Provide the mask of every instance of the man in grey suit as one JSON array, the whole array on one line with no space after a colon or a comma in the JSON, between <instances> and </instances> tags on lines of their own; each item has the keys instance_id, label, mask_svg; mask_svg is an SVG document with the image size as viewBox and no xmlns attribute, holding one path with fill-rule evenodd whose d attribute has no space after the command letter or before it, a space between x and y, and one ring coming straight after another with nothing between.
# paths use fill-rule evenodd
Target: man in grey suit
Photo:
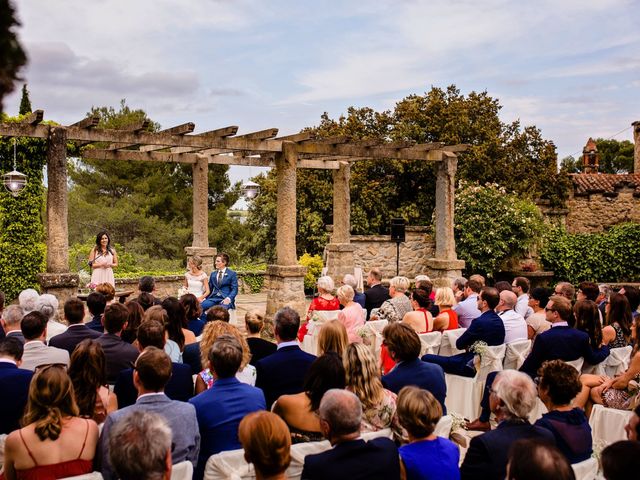
<instances>
[{"instance_id":1,"label":"man in grey suit","mask_svg":"<svg viewBox=\"0 0 640 480\"><path fill-rule=\"evenodd\" d=\"M24 345L25 340L21 330L21 321L24 316L24 310L18 305L9 305L2 313L2 318L0 321L7 337L14 337L21 341Z\"/></svg>"},{"instance_id":2,"label":"man in grey suit","mask_svg":"<svg viewBox=\"0 0 640 480\"><path fill-rule=\"evenodd\" d=\"M21 322L21 330L25 339L24 350L21 368L34 371L39 366L51 364L65 364L68 368L70 357L68 351L61 349L47 346L45 342L47 331L47 319L43 314L38 311L32 311L23 318Z\"/></svg>"},{"instance_id":3,"label":"man in grey suit","mask_svg":"<svg viewBox=\"0 0 640 480\"><path fill-rule=\"evenodd\" d=\"M172 432L172 463L174 464L187 460L196 465L200 446L200 435L195 408L191 404L169 399L164 393L164 388L171 376L172 368L171 360L165 352L155 347L148 347L138 356L133 374L133 380L139 395L135 404L113 412L107 417L101 434L99 454L102 474L104 478L108 480L118 478L109 462L109 431L128 413L134 411L149 411L157 413L164 417Z\"/></svg>"}]
</instances>

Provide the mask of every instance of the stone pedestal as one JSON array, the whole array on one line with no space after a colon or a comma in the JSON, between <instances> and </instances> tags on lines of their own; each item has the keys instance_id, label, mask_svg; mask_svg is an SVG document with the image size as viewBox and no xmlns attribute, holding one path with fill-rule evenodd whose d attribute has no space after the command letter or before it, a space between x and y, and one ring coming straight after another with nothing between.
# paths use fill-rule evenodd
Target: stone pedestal
<instances>
[{"instance_id":1,"label":"stone pedestal","mask_svg":"<svg viewBox=\"0 0 640 480\"><path fill-rule=\"evenodd\" d=\"M64 318L63 313L63 307L66 300L77 295L79 286L79 278L78 274L72 273L45 273L36 275L41 288L41 293L46 293L53 294L58 299L59 303L58 319L61 320Z\"/></svg>"},{"instance_id":2,"label":"stone pedestal","mask_svg":"<svg viewBox=\"0 0 640 480\"><path fill-rule=\"evenodd\" d=\"M267 266L267 273L265 281L267 294L266 317L268 320L272 320L276 312L282 307L289 306L296 310L302 318L306 315L306 310L304 288L304 276L306 272L306 267L297 265L286 266L272 265Z\"/></svg>"},{"instance_id":3,"label":"stone pedestal","mask_svg":"<svg viewBox=\"0 0 640 480\"><path fill-rule=\"evenodd\" d=\"M215 269L214 265L215 257L217 253L217 249L214 247L201 247L192 246L184 248L188 259L193 256L196 255L202 258L203 262L202 266L202 270L209 274Z\"/></svg>"},{"instance_id":4,"label":"stone pedestal","mask_svg":"<svg viewBox=\"0 0 640 480\"><path fill-rule=\"evenodd\" d=\"M345 274L354 274L354 256L355 246L348 243L330 243L326 245L326 259L327 275L334 279L335 283L339 285L339 282Z\"/></svg>"},{"instance_id":5,"label":"stone pedestal","mask_svg":"<svg viewBox=\"0 0 640 480\"><path fill-rule=\"evenodd\" d=\"M47 255L46 260L47 272L63 274L69 270L68 253L68 222L66 146L67 136L65 128L61 127L51 127L47 147L47 180L48 184L47 197Z\"/></svg>"},{"instance_id":6,"label":"stone pedestal","mask_svg":"<svg viewBox=\"0 0 640 480\"><path fill-rule=\"evenodd\" d=\"M428 274L434 283L434 287L438 287L451 286L451 281L456 278L462 276L462 270L465 266L465 262L462 260L451 260L435 258L430 258L425 261L428 269Z\"/></svg>"}]
</instances>

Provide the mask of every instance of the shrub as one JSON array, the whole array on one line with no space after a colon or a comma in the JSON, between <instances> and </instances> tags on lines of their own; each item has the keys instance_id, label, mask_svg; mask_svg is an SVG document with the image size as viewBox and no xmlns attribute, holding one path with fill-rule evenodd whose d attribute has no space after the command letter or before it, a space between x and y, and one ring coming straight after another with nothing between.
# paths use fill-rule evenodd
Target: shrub
<instances>
[{"instance_id":1,"label":"shrub","mask_svg":"<svg viewBox=\"0 0 640 480\"><path fill-rule=\"evenodd\" d=\"M312 290L315 288L317 280L320 276L322 271L323 265L322 257L319 255L311 255L305 252L298 260L299 264L308 268L304 278L304 286L306 291Z\"/></svg>"},{"instance_id":2,"label":"shrub","mask_svg":"<svg viewBox=\"0 0 640 480\"><path fill-rule=\"evenodd\" d=\"M541 236L543 225L542 217L537 207L531 201L523 199L495 184L480 185L465 182L461 182L456 192L455 215L455 228L456 246L459 258L466 261L466 271L481 273L491 276L507 264L509 260L516 258L533 246Z\"/></svg>"},{"instance_id":3,"label":"shrub","mask_svg":"<svg viewBox=\"0 0 640 480\"><path fill-rule=\"evenodd\" d=\"M640 224L630 223L617 225L602 233L580 234L568 234L565 229L557 227L550 229L544 236L540 256L545 269L553 271L555 278L575 283L582 281L613 282L640 281Z\"/></svg>"},{"instance_id":4,"label":"shrub","mask_svg":"<svg viewBox=\"0 0 640 480\"><path fill-rule=\"evenodd\" d=\"M45 261L46 247L44 243L44 231L41 217L44 203L44 190L42 182L43 167L46 162L46 141L41 139L17 138L16 166L19 171L27 175L27 184L18 197L14 197L2 186L0 193L0 288L9 300L16 298L20 291L26 288L38 288L37 274L45 271L46 266ZM13 170L13 138L3 136L0 140L0 175Z\"/></svg>"}]
</instances>

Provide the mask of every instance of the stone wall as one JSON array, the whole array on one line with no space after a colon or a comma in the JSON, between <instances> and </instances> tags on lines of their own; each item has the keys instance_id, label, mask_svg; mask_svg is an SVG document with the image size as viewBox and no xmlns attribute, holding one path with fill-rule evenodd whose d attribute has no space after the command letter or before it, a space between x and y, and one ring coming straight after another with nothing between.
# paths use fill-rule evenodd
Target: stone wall
<instances>
[{"instance_id":1,"label":"stone wall","mask_svg":"<svg viewBox=\"0 0 640 480\"><path fill-rule=\"evenodd\" d=\"M571 233L585 233L600 232L611 226L626 222L633 222L640 223L640 198L634 196L632 189L624 189L614 197L601 194L594 194L587 196L581 196L572 198L567 201L568 212L566 220L567 230Z\"/></svg>"},{"instance_id":2,"label":"stone wall","mask_svg":"<svg viewBox=\"0 0 640 480\"><path fill-rule=\"evenodd\" d=\"M390 235L351 235L351 243L355 246L354 256L355 266L362 268L364 277L372 267L380 267L384 278L390 278L396 276L396 243L391 241ZM413 279L417 274L423 274L427 272L426 260L434 256L435 248L435 243L432 237L426 233L428 229L422 226L407 226L405 242L400 244L400 275Z\"/></svg>"}]
</instances>

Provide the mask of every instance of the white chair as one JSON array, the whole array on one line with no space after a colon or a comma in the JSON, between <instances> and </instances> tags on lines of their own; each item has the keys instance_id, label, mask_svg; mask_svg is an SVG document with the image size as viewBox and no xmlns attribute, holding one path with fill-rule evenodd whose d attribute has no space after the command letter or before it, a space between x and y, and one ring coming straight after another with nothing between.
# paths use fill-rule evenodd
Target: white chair
<instances>
[{"instance_id":1,"label":"white chair","mask_svg":"<svg viewBox=\"0 0 640 480\"><path fill-rule=\"evenodd\" d=\"M4 448L7 435L8 434L0 434L0 472L2 472L4 461Z\"/></svg>"},{"instance_id":2,"label":"white chair","mask_svg":"<svg viewBox=\"0 0 640 480\"><path fill-rule=\"evenodd\" d=\"M582 367L584 363L584 359L585 358L581 357L577 359L572 361L566 361L564 362L574 367L580 374L582 371Z\"/></svg>"},{"instance_id":3,"label":"white chair","mask_svg":"<svg viewBox=\"0 0 640 480\"><path fill-rule=\"evenodd\" d=\"M589 423L592 429L592 436L594 445L600 442L605 446L620 440L626 440L625 426L634 412L629 411L607 408L602 405L594 405L589 419Z\"/></svg>"},{"instance_id":4,"label":"white chair","mask_svg":"<svg viewBox=\"0 0 640 480\"><path fill-rule=\"evenodd\" d=\"M542 415L548 412L548 410L542 401L538 397L536 404L529 414L529 420L532 424L542 417Z\"/></svg>"},{"instance_id":5,"label":"white chair","mask_svg":"<svg viewBox=\"0 0 640 480\"><path fill-rule=\"evenodd\" d=\"M171 480L192 480L193 474L193 464L189 461L183 461L172 465Z\"/></svg>"},{"instance_id":6,"label":"white chair","mask_svg":"<svg viewBox=\"0 0 640 480\"><path fill-rule=\"evenodd\" d=\"M532 340L522 340L510 343L506 345L506 351L503 366L504 370L511 369L518 370L530 352L532 347Z\"/></svg>"},{"instance_id":7,"label":"white chair","mask_svg":"<svg viewBox=\"0 0 640 480\"><path fill-rule=\"evenodd\" d=\"M369 328L372 332L374 337L371 346L373 354L375 358L380 358L381 347L383 339L382 332L388 324L388 320L377 320L373 321L369 321L365 323L365 326Z\"/></svg>"},{"instance_id":8,"label":"white chair","mask_svg":"<svg viewBox=\"0 0 640 480\"><path fill-rule=\"evenodd\" d=\"M571 465L575 475L576 480L593 480L597 478L599 465L597 459L592 457L588 459L581 462L577 463Z\"/></svg>"},{"instance_id":9,"label":"white chair","mask_svg":"<svg viewBox=\"0 0 640 480\"><path fill-rule=\"evenodd\" d=\"M452 415L444 415L438 422L433 433L437 436L449 439L452 427L453 419Z\"/></svg>"},{"instance_id":10,"label":"white chair","mask_svg":"<svg viewBox=\"0 0 640 480\"><path fill-rule=\"evenodd\" d=\"M243 449L237 449L223 452L210 456L206 464L203 478L206 480L254 480L256 477L253 465L246 462Z\"/></svg>"},{"instance_id":11,"label":"white chair","mask_svg":"<svg viewBox=\"0 0 640 480\"><path fill-rule=\"evenodd\" d=\"M592 373L598 375L605 375L611 378L626 371L628 369L631 357L632 346L612 348L608 357L599 364L594 366L587 364L583 365L582 373Z\"/></svg>"},{"instance_id":12,"label":"white chair","mask_svg":"<svg viewBox=\"0 0 640 480\"><path fill-rule=\"evenodd\" d=\"M420 356L427 354L438 354L442 340L442 336L441 332L437 331L435 332L431 332L420 334L418 334L421 342L421 351Z\"/></svg>"},{"instance_id":13,"label":"white chair","mask_svg":"<svg viewBox=\"0 0 640 480\"><path fill-rule=\"evenodd\" d=\"M438 354L442 356L452 356L464 352L463 350L459 350L456 346L456 342L458 339L466 330L465 328L460 328L452 330L446 330L442 333L442 337L440 349Z\"/></svg>"},{"instance_id":14,"label":"white chair","mask_svg":"<svg viewBox=\"0 0 640 480\"><path fill-rule=\"evenodd\" d=\"M302 350L313 355L317 355L317 338L322 327L327 322L338 318L339 310L315 310L313 316L316 320L307 322L307 333L303 339L300 346Z\"/></svg>"},{"instance_id":15,"label":"white chair","mask_svg":"<svg viewBox=\"0 0 640 480\"><path fill-rule=\"evenodd\" d=\"M483 393L487 376L491 371L499 371L503 369L502 365L506 350L506 346L504 345L486 347L486 351L480 357L480 366L475 376L472 378L449 374L445 374L445 379L447 387L447 395L445 400L445 404L449 413L456 413L471 420L475 419L479 416L480 410L480 403Z\"/></svg>"}]
</instances>

